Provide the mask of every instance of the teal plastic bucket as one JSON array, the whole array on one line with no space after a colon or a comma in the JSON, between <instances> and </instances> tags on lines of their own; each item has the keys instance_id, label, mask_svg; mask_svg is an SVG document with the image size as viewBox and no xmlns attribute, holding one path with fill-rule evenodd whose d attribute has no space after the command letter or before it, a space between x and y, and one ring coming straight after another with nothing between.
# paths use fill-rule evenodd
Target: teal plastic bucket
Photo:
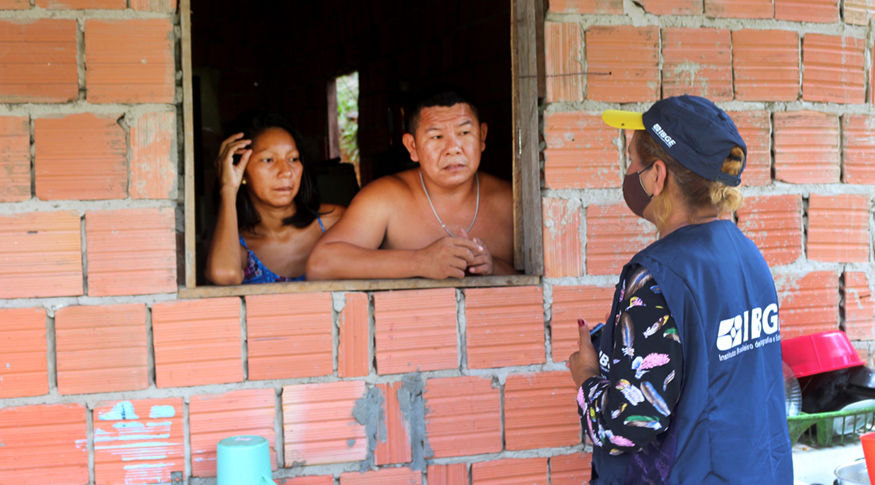
<instances>
[{"instance_id":1,"label":"teal plastic bucket","mask_svg":"<svg viewBox=\"0 0 875 485\"><path fill-rule=\"evenodd\" d=\"M241 435L222 439L217 445L217 485L276 485L272 478L268 440L260 436L246 435Z\"/></svg>"}]
</instances>

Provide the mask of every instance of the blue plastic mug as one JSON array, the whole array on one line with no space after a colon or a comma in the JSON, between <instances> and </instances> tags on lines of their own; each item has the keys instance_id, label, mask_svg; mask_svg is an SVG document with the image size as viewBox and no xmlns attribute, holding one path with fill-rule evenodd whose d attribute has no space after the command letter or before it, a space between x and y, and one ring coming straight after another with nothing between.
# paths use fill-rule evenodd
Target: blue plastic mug
<instances>
[{"instance_id":1,"label":"blue plastic mug","mask_svg":"<svg viewBox=\"0 0 875 485\"><path fill-rule=\"evenodd\" d=\"M260 436L247 435L241 435L222 439L217 445L217 485L277 485L272 479L268 440Z\"/></svg>"}]
</instances>

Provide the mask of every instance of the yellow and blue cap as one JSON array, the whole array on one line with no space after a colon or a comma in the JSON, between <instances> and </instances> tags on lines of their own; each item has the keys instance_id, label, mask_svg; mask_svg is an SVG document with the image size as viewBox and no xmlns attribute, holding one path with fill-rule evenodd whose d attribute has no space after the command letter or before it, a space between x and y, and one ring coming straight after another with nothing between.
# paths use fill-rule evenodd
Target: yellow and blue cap
<instances>
[{"instance_id":1,"label":"yellow and blue cap","mask_svg":"<svg viewBox=\"0 0 875 485\"><path fill-rule=\"evenodd\" d=\"M722 171L722 167L732 148L739 146L747 155L747 148L732 119L721 109L708 99L696 96L682 95L661 100L655 103L644 113L615 110L607 110L602 113L602 120L608 125L616 128L647 131L674 159L693 172L709 180L732 186L740 185L741 170L738 175L731 175Z\"/></svg>"}]
</instances>

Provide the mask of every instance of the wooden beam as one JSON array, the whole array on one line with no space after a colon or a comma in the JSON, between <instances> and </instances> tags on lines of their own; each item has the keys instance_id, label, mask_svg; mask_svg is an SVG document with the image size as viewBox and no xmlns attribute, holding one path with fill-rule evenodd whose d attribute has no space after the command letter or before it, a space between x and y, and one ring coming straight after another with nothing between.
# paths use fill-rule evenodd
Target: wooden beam
<instances>
[{"instance_id":1,"label":"wooden beam","mask_svg":"<svg viewBox=\"0 0 875 485\"><path fill-rule=\"evenodd\" d=\"M192 288L196 287L196 255L195 194L194 156L193 147L194 139L192 82L191 43L190 0L179 0L179 10L181 29L181 54L183 101L183 124L184 140L183 145L185 206L184 211L185 277L185 288Z\"/></svg>"},{"instance_id":2,"label":"wooden beam","mask_svg":"<svg viewBox=\"0 0 875 485\"><path fill-rule=\"evenodd\" d=\"M542 0L512 0L512 56L513 76L515 152L514 157L515 234L515 254L521 257L526 275L543 275L543 250L540 190L541 183L539 158L538 83L537 3ZM522 241L516 240L521 234Z\"/></svg>"}]
</instances>

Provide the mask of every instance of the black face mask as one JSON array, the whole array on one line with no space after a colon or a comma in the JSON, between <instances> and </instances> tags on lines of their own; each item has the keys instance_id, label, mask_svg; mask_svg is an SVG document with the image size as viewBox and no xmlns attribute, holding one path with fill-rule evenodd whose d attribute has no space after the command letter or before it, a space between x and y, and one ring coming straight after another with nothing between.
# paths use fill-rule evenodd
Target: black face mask
<instances>
[{"instance_id":1,"label":"black face mask","mask_svg":"<svg viewBox=\"0 0 875 485\"><path fill-rule=\"evenodd\" d=\"M652 163L650 166L640 171L633 173L627 174L624 179L623 186L623 194L625 202L632 212L639 217L643 217L643 212L648 205L652 197L644 188L640 178L640 174L652 168Z\"/></svg>"}]
</instances>

